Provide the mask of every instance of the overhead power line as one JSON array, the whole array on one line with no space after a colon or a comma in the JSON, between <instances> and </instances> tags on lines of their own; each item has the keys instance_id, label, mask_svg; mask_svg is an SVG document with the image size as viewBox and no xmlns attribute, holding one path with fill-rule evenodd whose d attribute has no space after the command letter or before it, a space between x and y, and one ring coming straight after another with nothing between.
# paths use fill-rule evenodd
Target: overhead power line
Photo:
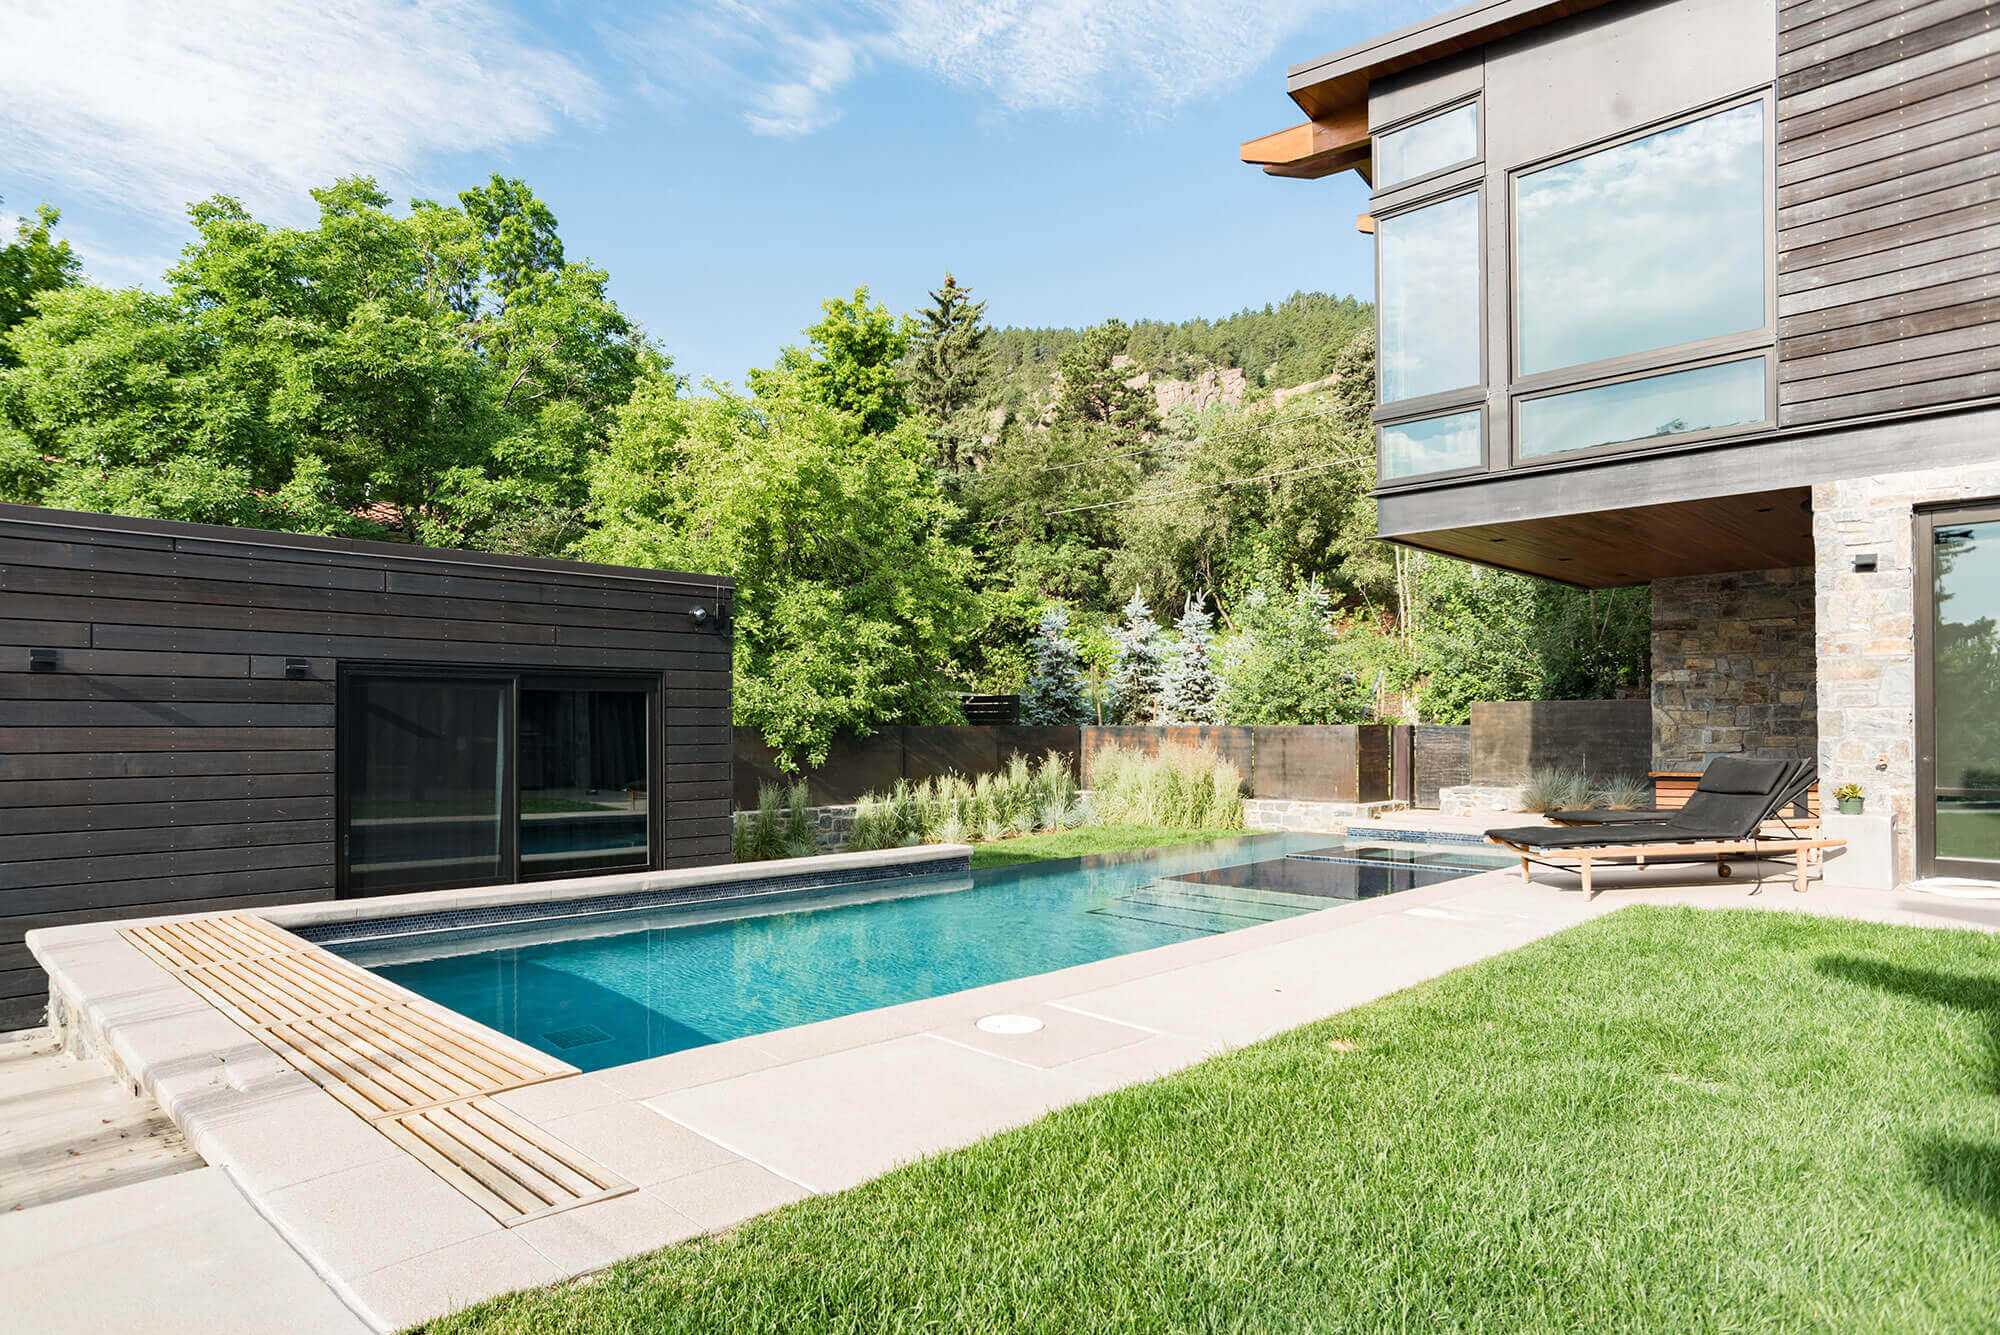
<instances>
[{"instance_id":1,"label":"overhead power line","mask_svg":"<svg viewBox=\"0 0 2000 1335\"><path fill-rule=\"evenodd\" d=\"M1257 475L1150 496L1136 497L1046 512L1042 518L1107 509L1160 503L1187 496L1364 462L1375 458L1373 453ZM995 524L1008 522L1004 518Z\"/></svg>"},{"instance_id":2,"label":"overhead power line","mask_svg":"<svg viewBox=\"0 0 2000 1335\"><path fill-rule=\"evenodd\" d=\"M1343 406L1277 420L1231 431L1183 440L1173 440L1128 451L1060 464L1043 466L1028 471L1026 476L1031 477L1135 457L1268 431L1277 427L1327 416L1366 410L1370 405ZM974 473L966 481L994 480L999 474Z\"/></svg>"}]
</instances>

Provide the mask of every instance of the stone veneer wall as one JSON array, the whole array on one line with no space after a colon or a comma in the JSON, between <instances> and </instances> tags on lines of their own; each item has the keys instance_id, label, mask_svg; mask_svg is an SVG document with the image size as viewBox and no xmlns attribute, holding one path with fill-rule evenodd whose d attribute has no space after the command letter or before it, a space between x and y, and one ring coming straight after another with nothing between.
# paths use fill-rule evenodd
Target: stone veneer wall
<instances>
[{"instance_id":1,"label":"stone veneer wall","mask_svg":"<svg viewBox=\"0 0 2000 1335\"><path fill-rule=\"evenodd\" d=\"M1802 567L1658 580L1652 586L1653 769L1665 771L1700 770L1713 755L1741 753L1798 760L1813 756L1818 745L1815 646L1815 569Z\"/></svg>"},{"instance_id":2,"label":"stone veneer wall","mask_svg":"<svg viewBox=\"0 0 2000 1335\"><path fill-rule=\"evenodd\" d=\"M1815 545L1818 565L1819 761L1823 794L1851 781L1862 786L1871 814L1886 810L1895 816L1895 865L1899 882L1916 875L1916 834L1914 509L1920 505L1980 500L2000 495L2000 462L1987 461L1944 468L1818 484L1813 488ZM1854 555L1876 554L1879 568L1871 572L1853 571Z\"/></svg>"}]
</instances>

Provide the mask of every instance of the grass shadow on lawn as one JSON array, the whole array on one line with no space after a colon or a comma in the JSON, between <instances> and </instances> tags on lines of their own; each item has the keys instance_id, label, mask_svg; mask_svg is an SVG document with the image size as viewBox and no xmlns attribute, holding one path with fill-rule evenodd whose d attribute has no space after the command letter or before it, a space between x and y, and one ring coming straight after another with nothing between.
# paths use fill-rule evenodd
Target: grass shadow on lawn
<instances>
[{"instance_id":1,"label":"grass shadow on lawn","mask_svg":"<svg viewBox=\"0 0 2000 1335\"><path fill-rule=\"evenodd\" d=\"M1985 1082L1990 1092L2000 1095L2000 979L1908 967L1879 960L1837 954L1816 960L1815 968L1824 975L1967 1013L1985 1023ZM2000 1146L1944 1134L1908 1138L1906 1145L1917 1177L1924 1185L1952 1202L2000 1219Z\"/></svg>"}]
</instances>

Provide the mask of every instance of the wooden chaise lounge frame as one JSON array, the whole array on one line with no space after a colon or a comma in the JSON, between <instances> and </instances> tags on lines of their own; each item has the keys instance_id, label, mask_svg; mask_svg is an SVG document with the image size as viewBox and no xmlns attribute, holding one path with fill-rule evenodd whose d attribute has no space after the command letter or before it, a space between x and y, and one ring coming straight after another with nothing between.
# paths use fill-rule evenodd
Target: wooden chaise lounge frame
<instances>
[{"instance_id":1,"label":"wooden chaise lounge frame","mask_svg":"<svg viewBox=\"0 0 2000 1335\"><path fill-rule=\"evenodd\" d=\"M1780 783L1769 811L1755 833L1739 839L1675 841L1668 839L1632 844L1611 844L1558 849L1541 848L1488 833L1486 840L1520 855L1522 882L1531 882L1531 865L1579 873L1586 900L1594 899L1593 866L1599 864L1630 864L1644 868L1650 858L1659 861L1703 861L1714 857L1719 877L1731 876L1730 859L1779 860L1789 857L1795 866L1794 889L1801 894L1807 891L1809 874L1817 855L1826 849L1844 847L1846 840L1811 836L1791 831L1788 819L1775 808L1792 802L1792 782ZM1763 832L1774 822L1787 828L1785 833L1774 837ZM1818 819L1807 818L1813 831L1818 829ZM1810 762L1800 762L1801 773Z\"/></svg>"}]
</instances>

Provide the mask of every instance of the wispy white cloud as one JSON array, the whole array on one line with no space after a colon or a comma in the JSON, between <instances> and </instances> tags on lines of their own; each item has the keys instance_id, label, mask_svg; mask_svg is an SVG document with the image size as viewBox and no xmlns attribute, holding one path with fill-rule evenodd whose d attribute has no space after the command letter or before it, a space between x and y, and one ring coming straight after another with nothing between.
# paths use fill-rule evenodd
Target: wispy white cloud
<instances>
[{"instance_id":1,"label":"wispy white cloud","mask_svg":"<svg viewBox=\"0 0 2000 1335\"><path fill-rule=\"evenodd\" d=\"M1070 113L1112 107L1164 110L1215 92L1239 79L1328 12L1366 8L1388 27L1410 6L1393 0L994 0L690 0L640 18L600 23L599 32L649 95L664 101L681 101L689 90L739 99L745 124L758 133L793 136L821 129L840 118L842 92L871 68L892 65L922 70L951 85L982 92L1001 110Z\"/></svg>"},{"instance_id":2,"label":"wispy white cloud","mask_svg":"<svg viewBox=\"0 0 2000 1335\"><path fill-rule=\"evenodd\" d=\"M392 187L408 185L436 153L502 148L550 135L565 119L597 120L605 99L596 79L572 58L548 50L507 13L471 0L205 0L195 7L144 0L6 0L0 11L0 157L7 173L55 183L129 211L163 220L179 218L188 202L218 192L236 194L260 214L294 219L310 206L306 192L343 174L372 173Z\"/></svg>"}]
</instances>

